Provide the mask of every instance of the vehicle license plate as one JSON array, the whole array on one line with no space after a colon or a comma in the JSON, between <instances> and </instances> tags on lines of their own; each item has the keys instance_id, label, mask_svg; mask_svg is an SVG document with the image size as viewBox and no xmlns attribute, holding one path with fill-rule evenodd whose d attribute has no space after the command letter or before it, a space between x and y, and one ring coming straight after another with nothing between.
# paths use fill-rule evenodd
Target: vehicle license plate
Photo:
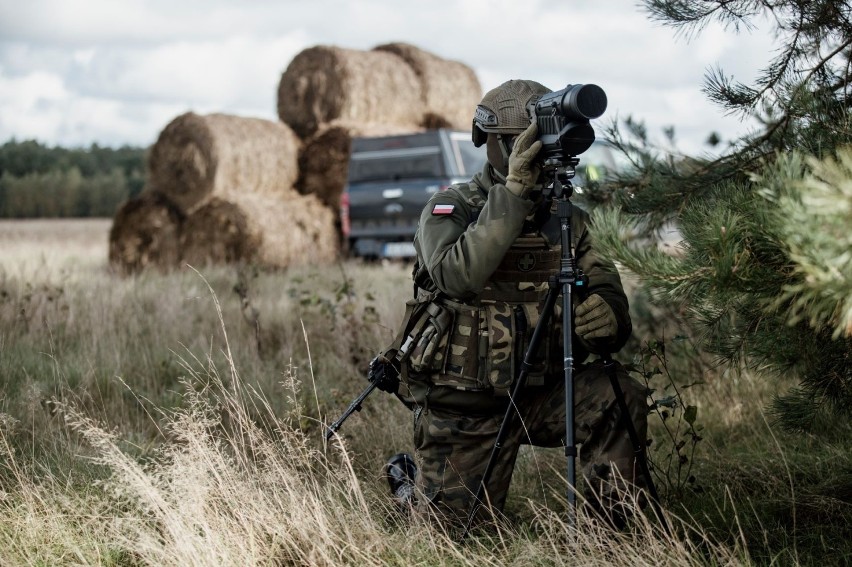
<instances>
[{"instance_id":1,"label":"vehicle license plate","mask_svg":"<svg viewBox=\"0 0 852 567\"><path fill-rule=\"evenodd\" d=\"M383 256L388 257L412 257L416 255L414 246L412 242L393 242L384 244Z\"/></svg>"}]
</instances>

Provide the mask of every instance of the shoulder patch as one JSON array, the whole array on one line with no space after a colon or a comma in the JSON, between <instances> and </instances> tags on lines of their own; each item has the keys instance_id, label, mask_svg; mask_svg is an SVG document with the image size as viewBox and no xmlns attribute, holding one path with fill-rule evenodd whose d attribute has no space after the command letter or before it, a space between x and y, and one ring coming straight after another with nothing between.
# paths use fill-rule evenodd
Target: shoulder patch
<instances>
[{"instance_id":1,"label":"shoulder patch","mask_svg":"<svg viewBox=\"0 0 852 567\"><path fill-rule=\"evenodd\" d=\"M456 205L450 204L436 204L433 206L432 213L434 215L449 215L453 213Z\"/></svg>"}]
</instances>

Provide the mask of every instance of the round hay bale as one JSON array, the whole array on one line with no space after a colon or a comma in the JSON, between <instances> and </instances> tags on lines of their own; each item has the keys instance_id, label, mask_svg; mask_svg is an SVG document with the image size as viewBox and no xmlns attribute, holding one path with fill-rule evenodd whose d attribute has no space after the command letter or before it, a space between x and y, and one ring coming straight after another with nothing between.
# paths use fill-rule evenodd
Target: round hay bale
<instances>
[{"instance_id":1,"label":"round hay bale","mask_svg":"<svg viewBox=\"0 0 852 567\"><path fill-rule=\"evenodd\" d=\"M287 125L277 121L220 114L200 115L190 112L177 117L166 126L151 149L148 160L149 181L154 188L168 195L171 200L187 214L213 196L223 196L235 192L284 196L290 191L298 175L298 154L300 141Z\"/></svg>"},{"instance_id":2,"label":"round hay bale","mask_svg":"<svg viewBox=\"0 0 852 567\"><path fill-rule=\"evenodd\" d=\"M293 265L332 262L338 255L338 239L334 226L333 213L312 196L298 196L284 200L259 195L245 194L237 202L214 197L187 218L180 238L184 262L196 266L212 263L229 263L250 262L265 266L282 268Z\"/></svg>"},{"instance_id":3,"label":"round hay bale","mask_svg":"<svg viewBox=\"0 0 852 567\"><path fill-rule=\"evenodd\" d=\"M162 194L151 191L147 191L121 205L113 219L113 223L109 233L109 263L121 273L136 273L147 267L154 267L164 270L177 266L180 258L179 238L184 217L176 207Z\"/></svg>"},{"instance_id":4,"label":"round hay bale","mask_svg":"<svg viewBox=\"0 0 852 567\"><path fill-rule=\"evenodd\" d=\"M340 200L347 178L352 139L361 136L382 136L420 132L421 128L388 124L358 123L349 121L337 120L322 126L317 133L303 144L299 157L299 177L295 186L299 193L316 195L318 199L337 213L340 206Z\"/></svg>"},{"instance_id":5,"label":"round hay bale","mask_svg":"<svg viewBox=\"0 0 852 567\"><path fill-rule=\"evenodd\" d=\"M420 81L410 66L395 54L384 51L362 51L329 46L317 46L304 50L296 55L282 75L278 90L278 114L281 120L291 126L302 139L307 139L316 132L321 125L339 119L349 121L396 124L406 126L418 126L423 116Z\"/></svg>"},{"instance_id":6,"label":"round hay bale","mask_svg":"<svg viewBox=\"0 0 852 567\"><path fill-rule=\"evenodd\" d=\"M392 53L403 58L419 77L422 88L421 94L424 107L422 125L426 128L449 128L470 130L474 112L483 95L481 85L472 68L458 61L444 59L434 54L404 42L396 42L377 46L373 50Z\"/></svg>"}]
</instances>

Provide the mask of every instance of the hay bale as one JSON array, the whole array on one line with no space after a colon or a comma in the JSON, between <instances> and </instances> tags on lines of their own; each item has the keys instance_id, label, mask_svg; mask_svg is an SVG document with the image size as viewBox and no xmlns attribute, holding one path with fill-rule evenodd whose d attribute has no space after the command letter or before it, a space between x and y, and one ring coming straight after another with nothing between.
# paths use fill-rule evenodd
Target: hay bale
<instances>
[{"instance_id":1,"label":"hay bale","mask_svg":"<svg viewBox=\"0 0 852 567\"><path fill-rule=\"evenodd\" d=\"M386 51L362 51L329 46L317 46L304 50L296 55L282 75L278 90L278 114L281 120L291 126L303 140L312 136L322 124L338 120L393 124L416 127L422 121L421 84L413 69L396 55Z\"/></svg>"},{"instance_id":2,"label":"hay bale","mask_svg":"<svg viewBox=\"0 0 852 567\"><path fill-rule=\"evenodd\" d=\"M178 265L180 259L179 238L184 217L176 207L162 194L151 191L146 191L122 204L113 219L113 223L109 233L109 263L122 273L134 273L148 267L155 267L164 270Z\"/></svg>"},{"instance_id":3,"label":"hay bale","mask_svg":"<svg viewBox=\"0 0 852 567\"><path fill-rule=\"evenodd\" d=\"M212 263L250 262L265 266L282 268L293 265L329 262L335 259L338 253L338 241L332 212L312 196L298 196L285 200L244 193L237 202L214 197L187 218L180 238L184 262L196 266Z\"/></svg>"},{"instance_id":4,"label":"hay bale","mask_svg":"<svg viewBox=\"0 0 852 567\"><path fill-rule=\"evenodd\" d=\"M414 71L420 79L422 102L424 106L421 125L426 128L451 128L465 130L470 130L474 111L483 94L480 83L473 69L458 61L444 59L434 54L407 43L396 42L377 46L373 50L392 53L402 58Z\"/></svg>"},{"instance_id":5,"label":"hay bale","mask_svg":"<svg viewBox=\"0 0 852 567\"><path fill-rule=\"evenodd\" d=\"M411 126L400 126L389 124L358 123L338 120L325 125L311 138L304 143L299 156L299 177L295 186L299 193L316 195L319 200L336 212L340 206L340 198L346 182L352 142L353 138L363 136L385 136L423 131Z\"/></svg>"},{"instance_id":6,"label":"hay bale","mask_svg":"<svg viewBox=\"0 0 852 567\"><path fill-rule=\"evenodd\" d=\"M167 125L150 151L148 162L149 181L153 187L164 193L185 213L189 213L213 196L224 197L233 192L284 196L291 191L298 174L297 164L300 141L287 125L274 121L221 114L200 115L190 112L177 117Z\"/></svg>"}]
</instances>

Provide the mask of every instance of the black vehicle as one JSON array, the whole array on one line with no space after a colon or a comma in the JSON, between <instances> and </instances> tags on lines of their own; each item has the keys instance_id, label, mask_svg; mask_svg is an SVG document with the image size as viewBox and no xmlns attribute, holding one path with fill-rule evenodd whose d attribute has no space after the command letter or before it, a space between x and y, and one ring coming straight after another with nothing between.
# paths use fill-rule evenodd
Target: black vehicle
<instances>
[{"instance_id":1,"label":"black vehicle","mask_svg":"<svg viewBox=\"0 0 852 567\"><path fill-rule=\"evenodd\" d=\"M483 167L486 160L485 147L474 148L470 133L440 129L413 134L353 139L347 183L343 194L341 215L343 232L352 255L373 258L410 258L415 256L413 241L421 211L433 193L445 190L453 183L468 180Z\"/></svg>"},{"instance_id":2,"label":"black vehicle","mask_svg":"<svg viewBox=\"0 0 852 567\"><path fill-rule=\"evenodd\" d=\"M413 258L415 254L413 240L422 210L429 198L436 192L445 190L453 183L467 181L484 166L486 161L485 146L477 148L473 145L470 132L453 131L442 129L413 134L353 139L347 181L342 199L341 216L343 234L352 255L370 258ZM599 180L604 173L616 169L614 151L603 142L597 141L581 157L574 183L576 187L582 187L586 179Z\"/></svg>"}]
</instances>

